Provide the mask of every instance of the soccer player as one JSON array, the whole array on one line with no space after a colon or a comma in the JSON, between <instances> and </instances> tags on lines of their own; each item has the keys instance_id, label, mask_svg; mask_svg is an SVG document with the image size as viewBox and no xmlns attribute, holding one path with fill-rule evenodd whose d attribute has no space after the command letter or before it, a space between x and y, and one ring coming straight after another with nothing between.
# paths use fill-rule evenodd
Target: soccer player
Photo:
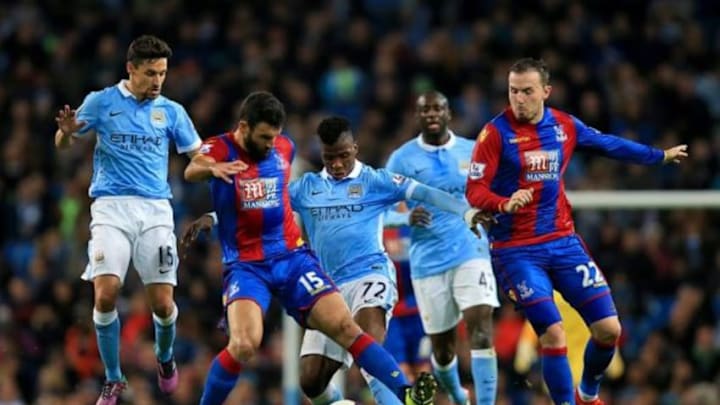
<instances>
[{"instance_id":1,"label":"soccer player","mask_svg":"<svg viewBox=\"0 0 720 405\"><path fill-rule=\"evenodd\" d=\"M440 211L433 207L420 210L417 203L411 201L407 205L414 210L410 214L411 234L410 259L412 281L425 332L430 336L433 352L431 360L435 376L457 405L469 403L468 395L460 383L455 345L456 327L462 316L467 324L471 348L471 370L478 404L494 404L497 384L497 362L493 348L492 309L499 306L494 275L490 263L488 241L484 229L480 229L481 236L478 240L459 216ZM416 102L416 115L421 131L419 136L403 145L390 156L387 166L389 170L450 193L458 200L465 201L465 184L473 145L472 141L458 136L447 128L451 115L446 97L438 92L432 91L420 95Z\"/></svg>"},{"instance_id":2,"label":"soccer player","mask_svg":"<svg viewBox=\"0 0 720 405\"><path fill-rule=\"evenodd\" d=\"M551 92L548 69L543 61L527 58L518 61L511 66L508 79L508 94L510 106L484 127L477 139L467 180L467 198L472 206L500 214L490 232L493 265L502 282L502 288L524 311L540 339L543 376L555 404L603 404L598 397L600 381L615 352L621 328L610 290L600 269L591 257L580 237L575 233L570 206L565 194L562 176L577 146L597 151L608 157L628 162L647 165L673 162L678 163L687 157L686 144L663 150L640 144L590 128L574 116L544 105ZM566 353L566 338L559 312L552 298L553 289L557 290L580 314L591 330L591 336L585 348L583 373L577 391L573 392L573 383Z\"/></svg>"},{"instance_id":3,"label":"soccer player","mask_svg":"<svg viewBox=\"0 0 720 405\"><path fill-rule=\"evenodd\" d=\"M170 141L174 143L178 153L195 154L202 143L185 109L179 104L162 96L161 89L166 76L171 49L165 42L153 36L144 35L134 40L128 48L126 68L129 78L103 90L90 93L76 112L65 105L56 118L58 129L55 134L55 145L61 149L70 147L77 139L96 134L93 174L89 194L94 201L91 206L91 239L88 247L89 263L82 277L94 285L94 321L100 354L105 368L106 379L97 405L114 405L127 384L119 364L120 322L116 308L116 301L131 259L145 287L152 311L155 329L155 350L158 362L158 384L163 393L172 393L178 385L178 375L173 355L173 346L178 310L173 298L178 261L172 209L170 204L171 192L167 179Z\"/></svg>"},{"instance_id":4,"label":"soccer player","mask_svg":"<svg viewBox=\"0 0 720 405\"><path fill-rule=\"evenodd\" d=\"M239 123L233 132L208 139L186 169L185 178L189 181L211 180L211 188L223 253L224 269L224 299L230 342L213 360L206 380L201 405L222 404L234 386L244 363L254 356L262 340L264 314L273 296L279 299L288 313L302 326L322 332L350 353L358 365L385 385L405 404L432 404L436 383L430 375L421 376L411 387L392 357L354 321L345 301L330 278L326 275L314 253L306 246L292 213L288 186L294 147L290 139L280 134L285 118L284 106L271 93L255 91L241 103ZM239 161L247 163L250 167L232 176L220 175L223 167ZM344 241L337 239L334 244L339 248ZM330 193L325 187L313 191ZM354 187L345 192L357 195Z\"/></svg>"},{"instance_id":5,"label":"soccer player","mask_svg":"<svg viewBox=\"0 0 720 405\"><path fill-rule=\"evenodd\" d=\"M408 200L428 204L461 218L468 218L469 226L475 225L473 218L478 210L471 210L466 201L456 199L447 193L382 169L377 170L357 160L358 147L348 119L340 117L328 117L320 123L317 130L321 143L321 158L325 166L320 173L308 173L290 185L291 208L299 214L308 235L310 244L320 259L323 268L338 287L359 326L377 341L382 342L385 336L387 322L397 297L395 282L395 269L383 247L381 237L385 212L400 201ZM305 332L301 351L301 387L316 405L325 405L341 399L337 390L329 384L336 371L344 365L348 367L352 364L352 358L343 348L319 331L309 330ZM364 373L377 402L382 405L399 403L396 397L383 384Z\"/></svg>"}]
</instances>

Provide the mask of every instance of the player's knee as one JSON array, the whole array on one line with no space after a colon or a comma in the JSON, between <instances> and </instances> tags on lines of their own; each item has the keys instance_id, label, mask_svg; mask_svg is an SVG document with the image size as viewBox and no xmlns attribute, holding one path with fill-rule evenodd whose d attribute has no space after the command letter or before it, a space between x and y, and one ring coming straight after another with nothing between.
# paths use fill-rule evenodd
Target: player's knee
<instances>
[{"instance_id":1,"label":"player's knee","mask_svg":"<svg viewBox=\"0 0 720 405\"><path fill-rule=\"evenodd\" d=\"M253 358L256 353L259 346L259 342L257 343L253 342L249 337L241 337L231 337L228 344L227 348L231 355L235 358L245 362Z\"/></svg>"},{"instance_id":2,"label":"player's knee","mask_svg":"<svg viewBox=\"0 0 720 405\"><path fill-rule=\"evenodd\" d=\"M434 345L432 349L433 353L433 357L438 364L444 366L450 364L455 356L455 351L454 347L447 345Z\"/></svg>"},{"instance_id":3,"label":"player's knee","mask_svg":"<svg viewBox=\"0 0 720 405\"><path fill-rule=\"evenodd\" d=\"M471 331L470 337L472 349L486 349L492 347L493 342L492 331L482 327L477 327Z\"/></svg>"},{"instance_id":4,"label":"player's knee","mask_svg":"<svg viewBox=\"0 0 720 405\"><path fill-rule=\"evenodd\" d=\"M471 346L474 349L486 349L492 347L493 341L493 322L492 315L493 307L482 305L477 307L473 314L474 316L466 318L469 334Z\"/></svg>"},{"instance_id":5,"label":"player's knee","mask_svg":"<svg viewBox=\"0 0 720 405\"><path fill-rule=\"evenodd\" d=\"M559 322L548 327L543 334L539 338L542 347L549 348L553 348L566 347L566 335L562 324Z\"/></svg>"},{"instance_id":6,"label":"player's knee","mask_svg":"<svg viewBox=\"0 0 720 405\"><path fill-rule=\"evenodd\" d=\"M320 373L313 369L303 367L301 371L300 381L300 385L303 392L308 398L315 398L321 395L326 388L321 378Z\"/></svg>"},{"instance_id":7,"label":"player's knee","mask_svg":"<svg viewBox=\"0 0 720 405\"><path fill-rule=\"evenodd\" d=\"M386 337L386 329L384 324L372 324L366 326L363 330L374 339L379 343L383 343Z\"/></svg>"},{"instance_id":8,"label":"player's knee","mask_svg":"<svg viewBox=\"0 0 720 405\"><path fill-rule=\"evenodd\" d=\"M168 318L172 315L175 305L172 299L158 303L157 302L152 304L152 310L154 314L163 319Z\"/></svg>"},{"instance_id":9,"label":"player's knee","mask_svg":"<svg viewBox=\"0 0 720 405\"><path fill-rule=\"evenodd\" d=\"M94 290L94 304L96 309L101 312L109 312L115 309L116 302L118 294L119 286L112 283L96 283Z\"/></svg>"},{"instance_id":10,"label":"player's knee","mask_svg":"<svg viewBox=\"0 0 720 405\"><path fill-rule=\"evenodd\" d=\"M622 330L621 324L616 317L612 317L597 322L591 326L592 335L594 340L606 345L614 345L620 337Z\"/></svg>"},{"instance_id":11,"label":"player's knee","mask_svg":"<svg viewBox=\"0 0 720 405\"><path fill-rule=\"evenodd\" d=\"M360 328L349 315L330 327L330 332L329 336L342 346L346 348L349 347L362 332Z\"/></svg>"}]
</instances>

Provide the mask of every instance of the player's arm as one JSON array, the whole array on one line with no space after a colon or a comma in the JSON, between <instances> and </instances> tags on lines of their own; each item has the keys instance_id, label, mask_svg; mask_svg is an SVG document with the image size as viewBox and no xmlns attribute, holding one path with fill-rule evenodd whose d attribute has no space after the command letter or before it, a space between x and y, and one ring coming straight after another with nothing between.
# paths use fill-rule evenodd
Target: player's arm
<instances>
[{"instance_id":1,"label":"player's arm","mask_svg":"<svg viewBox=\"0 0 720 405\"><path fill-rule=\"evenodd\" d=\"M678 163L687 157L687 145L678 145L664 150L629 140L615 135L602 133L595 129L587 126L577 118L573 117L574 122L577 133L577 138L578 146L585 148L596 150L607 157L626 162L647 165L652 165L662 163Z\"/></svg>"},{"instance_id":2,"label":"player's arm","mask_svg":"<svg viewBox=\"0 0 720 405\"><path fill-rule=\"evenodd\" d=\"M458 199L445 191L416 182L415 186L411 190L409 199L435 206L442 210L461 216L469 227L474 230L477 225L495 222L494 217L488 213L484 213L479 209L471 207L465 200Z\"/></svg>"},{"instance_id":3,"label":"player's arm","mask_svg":"<svg viewBox=\"0 0 720 405\"><path fill-rule=\"evenodd\" d=\"M204 214L188 225L186 229L182 232L181 239L181 247L183 251L183 257L184 259L190 247L199 236L203 232L209 233L213 226L217 224L217 216L215 212L209 212Z\"/></svg>"},{"instance_id":4,"label":"player's arm","mask_svg":"<svg viewBox=\"0 0 720 405\"><path fill-rule=\"evenodd\" d=\"M247 169L248 165L240 160L230 161L232 162L225 161L228 156L228 152L227 145L221 140L217 138L212 138L207 141L193 157L186 168L184 174L185 180L191 182L197 182L207 180L213 177L219 178L228 183L232 183L234 175Z\"/></svg>"},{"instance_id":5,"label":"player's arm","mask_svg":"<svg viewBox=\"0 0 720 405\"><path fill-rule=\"evenodd\" d=\"M185 154L192 159L200 152L202 141L193 123L184 107L178 103L171 103L174 110L175 119L171 133L178 154Z\"/></svg>"},{"instance_id":6,"label":"player's arm","mask_svg":"<svg viewBox=\"0 0 720 405\"><path fill-rule=\"evenodd\" d=\"M75 138L71 133L67 133L60 129L57 129L55 135L55 146L59 149L65 149L71 147L75 142Z\"/></svg>"},{"instance_id":7,"label":"player's arm","mask_svg":"<svg viewBox=\"0 0 720 405\"><path fill-rule=\"evenodd\" d=\"M476 141L469 170L466 191L466 199L471 206L490 213L513 213L532 201L532 189L519 189L509 197L501 196L491 191L490 185L495 177L499 165L499 161L502 151L502 144L499 132L493 125L488 124L481 131Z\"/></svg>"},{"instance_id":8,"label":"player's arm","mask_svg":"<svg viewBox=\"0 0 720 405\"><path fill-rule=\"evenodd\" d=\"M81 106L77 110L71 109L69 105L65 105L58 113L55 118L58 128L55 133L54 139L55 145L58 149L65 149L71 147L74 143L77 137L88 134L94 129L99 107L100 99L98 92L94 92L87 95Z\"/></svg>"}]
</instances>

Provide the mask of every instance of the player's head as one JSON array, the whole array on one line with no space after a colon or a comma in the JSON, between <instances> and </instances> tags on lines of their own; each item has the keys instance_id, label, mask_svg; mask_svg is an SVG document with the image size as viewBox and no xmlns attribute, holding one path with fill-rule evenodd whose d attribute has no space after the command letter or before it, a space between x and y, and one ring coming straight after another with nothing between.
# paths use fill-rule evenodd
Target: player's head
<instances>
[{"instance_id":1,"label":"player's head","mask_svg":"<svg viewBox=\"0 0 720 405\"><path fill-rule=\"evenodd\" d=\"M317 133L321 141L321 157L324 165L327 171L333 178L342 179L346 177L350 174L354 167L358 151L358 147L350 127L350 123L346 118L334 116L322 120L318 126Z\"/></svg>"},{"instance_id":2,"label":"player's head","mask_svg":"<svg viewBox=\"0 0 720 405\"><path fill-rule=\"evenodd\" d=\"M438 137L446 133L451 116L447 99L445 95L437 91L429 91L422 94L417 98L416 103L415 113L418 124L423 134Z\"/></svg>"},{"instance_id":3,"label":"player's head","mask_svg":"<svg viewBox=\"0 0 720 405\"><path fill-rule=\"evenodd\" d=\"M240 106L239 121L237 130L247 151L254 160L261 160L268 156L274 145L275 138L280 134L286 117L284 106L275 96L265 90L252 93L245 98Z\"/></svg>"},{"instance_id":4,"label":"player's head","mask_svg":"<svg viewBox=\"0 0 720 405\"><path fill-rule=\"evenodd\" d=\"M172 55L172 51L166 42L152 35L144 35L135 39L130 45L127 52L127 56L126 69L129 76L130 87L136 95L143 99L148 98L152 99L156 98L160 95L163 83L166 77L168 62L168 58Z\"/></svg>"},{"instance_id":5,"label":"player's head","mask_svg":"<svg viewBox=\"0 0 720 405\"><path fill-rule=\"evenodd\" d=\"M508 95L510 104L513 114L517 120L523 122L536 123L541 119L545 101L549 96L551 91L550 80L550 75L547 66L544 61L531 58L524 58L515 62L509 69L508 86Z\"/></svg>"}]
</instances>

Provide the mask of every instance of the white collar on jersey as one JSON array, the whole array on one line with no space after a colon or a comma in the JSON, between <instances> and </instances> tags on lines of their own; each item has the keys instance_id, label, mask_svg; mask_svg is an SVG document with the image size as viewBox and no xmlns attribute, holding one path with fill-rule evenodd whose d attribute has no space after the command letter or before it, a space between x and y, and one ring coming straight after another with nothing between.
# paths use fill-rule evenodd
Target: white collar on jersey
<instances>
[{"instance_id":1,"label":"white collar on jersey","mask_svg":"<svg viewBox=\"0 0 720 405\"><path fill-rule=\"evenodd\" d=\"M126 84L127 80L123 79L116 85L121 93L124 97L131 97L135 98L135 97L126 86Z\"/></svg>"},{"instance_id":2,"label":"white collar on jersey","mask_svg":"<svg viewBox=\"0 0 720 405\"><path fill-rule=\"evenodd\" d=\"M455 145L456 141L456 136L453 131L448 129L449 137L448 141L441 145L432 145L425 142L422 137L422 134L419 134L417 138L418 145L423 149L431 152L436 151L442 149L450 149Z\"/></svg>"},{"instance_id":3,"label":"white collar on jersey","mask_svg":"<svg viewBox=\"0 0 720 405\"><path fill-rule=\"evenodd\" d=\"M356 159L355 164L353 170L343 179L353 179L357 178L360 174L364 165L363 164L363 163ZM325 167L324 167L320 173L320 174L323 179L327 179L331 178L330 174L327 171Z\"/></svg>"}]
</instances>

